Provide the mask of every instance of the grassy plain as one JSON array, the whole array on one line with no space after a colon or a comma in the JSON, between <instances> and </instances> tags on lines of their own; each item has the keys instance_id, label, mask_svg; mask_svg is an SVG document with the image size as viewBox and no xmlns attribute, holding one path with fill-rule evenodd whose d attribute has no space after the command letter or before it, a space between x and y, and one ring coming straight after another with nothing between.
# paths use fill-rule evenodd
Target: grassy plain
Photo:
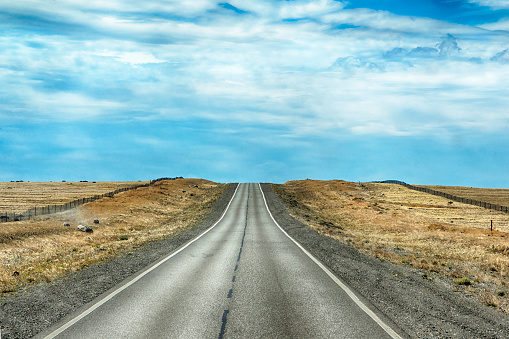
<instances>
[{"instance_id":1,"label":"grassy plain","mask_svg":"<svg viewBox=\"0 0 509 339\"><path fill-rule=\"evenodd\" d=\"M290 208L292 215L322 233L352 245L364 253L402 265L410 266L421 271L423 279L440 279L454 291L467 294L490 306L498 308L502 312L509 312L509 214L451 201L447 199L411 190L399 185L391 184L367 183L360 184L336 180L326 181L302 180L272 186ZM471 199L483 200L489 193L492 203L501 204L509 199L509 190L493 190L477 189L469 189ZM449 189L436 185L433 189L462 196L459 188ZM491 219L494 225L494 232L490 231Z\"/></svg>"},{"instance_id":2,"label":"grassy plain","mask_svg":"<svg viewBox=\"0 0 509 339\"><path fill-rule=\"evenodd\" d=\"M95 195L99 195L113 191L120 188L135 186L148 183L149 181L138 181L136 182L0 182L0 215L5 212L14 213L20 213L35 207L51 205L57 205L69 202L79 198L91 197Z\"/></svg>"},{"instance_id":3,"label":"grassy plain","mask_svg":"<svg viewBox=\"0 0 509 339\"><path fill-rule=\"evenodd\" d=\"M509 189L501 189L479 188L468 187L448 186L421 186L435 190L461 197L472 199L502 206L509 206Z\"/></svg>"},{"instance_id":4,"label":"grassy plain","mask_svg":"<svg viewBox=\"0 0 509 339\"><path fill-rule=\"evenodd\" d=\"M100 261L124 252L128 252L145 243L167 237L200 220L214 201L219 197L227 186L200 179L179 179L160 181L150 186L120 193L111 198L107 197L61 213L39 216L35 220L0 223L0 293L13 293L22 286L36 282L48 282L65 274L86 267L95 262ZM79 223L93 227L93 233L87 233L76 230ZM24 190L28 192L31 184L34 190L40 191L43 183L25 183ZM112 188L125 187L125 183L120 184L108 183L104 191L109 192ZM61 189L55 191L54 202L62 198L63 193ZM88 196L89 191L85 192L81 197ZM92 223L95 219L99 220L99 224ZM69 222L72 226L62 226ZM52 188L54 183L47 183Z\"/></svg>"}]
</instances>

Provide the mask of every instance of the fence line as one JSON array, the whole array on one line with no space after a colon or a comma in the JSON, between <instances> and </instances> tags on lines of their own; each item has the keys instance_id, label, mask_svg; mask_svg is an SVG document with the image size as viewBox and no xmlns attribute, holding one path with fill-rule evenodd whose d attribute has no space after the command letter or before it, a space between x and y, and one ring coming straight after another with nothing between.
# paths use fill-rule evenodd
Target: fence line
<instances>
[{"instance_id":1,"label":"fence line","mask_svg":"<svg viewBox=\"0 0 509 339\"><path fill-rule=\"evenodd\" d=\"M169 178L165 177L152 180L147 184L142 184L134 186L120 188L110 192L90 197L79 198L72 201L57 205L50 205L35 207L20 213L11 212L0 213L0 223L5 222L28 220L32 219L37 216L44 215L66 211L96 200L106 197L113 197L115 194L144 187L148 187L159 181L166 180L171 180L182 179L182 177Z\"/></svg>"},{"instance_id":2,"label":"fence line","mask_svg":"<svg viewBox=\"0 0 509 339\"><path fill-rule=\"evenodd\" d=\"M411 185L401 181L395 180L386 180L384 181L374 181L374 183L381 183L398 184L406 187L410 189L431 194L437 196L441 196L454 201L463 203L494 210L509 213L509 207L471 199L460 197L439 191L438 191L423 187Z\"/></svg>"}]
</instances>

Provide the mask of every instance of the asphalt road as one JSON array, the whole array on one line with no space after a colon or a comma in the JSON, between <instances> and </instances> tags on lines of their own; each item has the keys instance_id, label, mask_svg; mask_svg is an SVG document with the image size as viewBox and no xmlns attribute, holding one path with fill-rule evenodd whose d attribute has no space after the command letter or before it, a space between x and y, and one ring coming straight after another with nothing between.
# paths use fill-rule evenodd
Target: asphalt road
<instances>
[{"instance_id":1,"label":"asphalt road","mask_svg":"<svg viewBox=\"0 0 509 339\"><path fill-rule=\"evenodd\" d=\"M283 232L275 222L268 211L263 195L258 184L240 184L221 220L200 237L174 253L118 286L42 333L39 337L78 338L314 338L393 338L400 337L382 320L383 316L373 312L369 306L359 300L351 290L318 263Z\"/></svg>"}]
</instances>

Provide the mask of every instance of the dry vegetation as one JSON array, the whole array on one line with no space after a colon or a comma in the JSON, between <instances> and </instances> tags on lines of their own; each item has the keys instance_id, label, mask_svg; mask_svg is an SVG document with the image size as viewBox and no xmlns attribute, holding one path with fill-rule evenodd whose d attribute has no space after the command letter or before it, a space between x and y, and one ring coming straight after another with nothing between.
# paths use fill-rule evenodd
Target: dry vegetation
<instances>
[{"instance_id":1,"label":"dry vegetation","mask_svg":"<svg viewBox=\"0 0 509 339\"><path fill-rule=\"evenodd\" d=\"M0 215L5 212L14 213L20 213L35 207L61 204L69 202L79 198L91 197L95 195L99 195L113 191L120 188L135 186L148 183L150 181L142 181L138 182L0 182Z\"/></svg>"},{"instance_id":2,"label":"dry vegetation","mask_svg":"<svg viewBox=\"0 0 509 339\"><path fill-rule=\"evenodd\" d=\"M147 242L162 239L178 231L195 223L204 216L208 208L223 192L227 186L200 179L180 179L160 181L151 186L120 193L111 198L104 198L68 211L50 215L41 216L34 220L4 223L0 224L0 293L12 293L22 286L33 282L50 281L69 272L78 270L98 261L103 260L123 252L127 252ZM94 229L93 233L80 232L76 228L78 224L90 225ZM34 189L40 190L42 184L34 184ZM71 223L70 227L63 226L64 222ZM99 224L93 224L94 219L99 219ZM110 191L113 186L109 186L105 191ZM29 191L28 185L24 190Z\"/></svg>"},{"instance_id":3,"label":"dry vegetation","mask_svg":"<svg viewBox=\"0 0 509 339\"><path fill-rule=\"evenodd\" d=\"M420 270L424 279L439 279L449 285L454 291L466 293L486 304L497 308L502 312L509 312L509 214L451 201L444 198L411 190L399 185L367 183L362 184L340 181L322 181L304 180L288 182L282 185L273 185L274 189L288 204L294 216L322 233L348 243L361 251L379 258ZM509 198L509 190L490 190L478 189L478 196L475 189L469 189L469 198L482 200L489 195L492 203L503 205ZM461 196L461 189L435 186L433 189ZM491 219L494 225L494 232L490 231Z\"/></svg>"},{"instance_id":4,"label":"dry vegetation","mask_svg":"<svg viewBox=\"0 0 509 339\"><path fill-rule=\"evenodd\" d=\"M502 206L509 206L509 189L499 189L477 188L468 187L446 186L422 186L430 189L439 191L461 197L472 199Z\"/></svg>"}]
</instances>

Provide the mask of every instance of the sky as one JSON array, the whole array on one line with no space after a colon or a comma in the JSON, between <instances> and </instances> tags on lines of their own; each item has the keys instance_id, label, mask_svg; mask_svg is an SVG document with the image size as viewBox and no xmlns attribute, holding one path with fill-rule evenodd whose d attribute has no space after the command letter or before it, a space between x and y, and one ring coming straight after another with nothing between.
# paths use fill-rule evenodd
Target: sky
<instances>
[{"instance_id":1,"label":"sky","mask_svg":"<svg viewBox=\"0 0 509 339\"><path fill-rule=\"evenodd\" d=\"M203 178L219 182L282 182L298 179L368 181L395 179L410 183L509 188L509 0L405 0L295 1L131 0L21 0L0 2L0 181L144 180L178 176Z\"/></svg>"}]
</instances>

